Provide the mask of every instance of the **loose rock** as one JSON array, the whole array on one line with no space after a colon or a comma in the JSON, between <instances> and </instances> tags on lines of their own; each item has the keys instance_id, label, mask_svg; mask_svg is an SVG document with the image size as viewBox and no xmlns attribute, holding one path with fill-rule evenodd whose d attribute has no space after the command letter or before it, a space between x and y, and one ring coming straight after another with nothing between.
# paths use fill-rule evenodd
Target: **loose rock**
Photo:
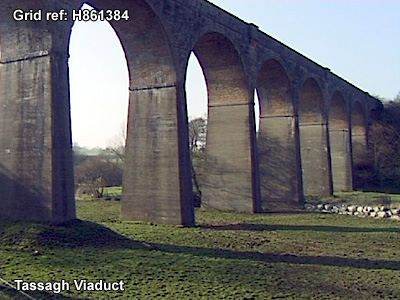
<instances>
[{"instance_id":1,"label":"loose rock","mask_svg":"<svg viewBox=\"0 0 400 300\"><path fill-rule=\"evenodd\" d=\"M315 205L315 204L306 203L304 208L310 211L317 211L331 213L353 215L361 217L369 217L385 219L391 219L395 220L400 221L400 208L395 208L391 209L385 206L374 206L376 207L365 206L349 205L343 204L339 206L335 204L327 203L319 204Z\"/></svg>"}]
</instances>

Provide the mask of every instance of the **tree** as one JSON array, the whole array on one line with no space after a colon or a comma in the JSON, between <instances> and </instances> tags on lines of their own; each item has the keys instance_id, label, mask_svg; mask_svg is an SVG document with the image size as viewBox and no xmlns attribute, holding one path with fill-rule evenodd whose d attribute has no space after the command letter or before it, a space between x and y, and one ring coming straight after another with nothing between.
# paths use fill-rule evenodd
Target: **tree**
<instances>
[{"instance_id":1,"label":"tree","mask_svg":"<svg viewBox=\"0 0 400 300\"><path fill-rule=\"evenodd\" d=\"M201 117L200 118L196 118L189 121L189 137L190 147L191 153L202 150L204 150L206 142L206 140L207 120Z\"/></svg>"},{"instance_id":2,"label":"tree","mask_svg":"<svg viewBox=\"0 0 400 300\"><path fill-rule=\"evenodd\" d=\"M400 91L399 91L395 98L394 97L393 102L400 103Z\"/></svg>"},{"instance_id":3,"label":"tree","mask_svg":"<svg viewBox=\"0 0 400 300\"><path fill-rule=\"evenodd\" d=\"M122 185L122 169L116 166L116 165L100 156L94 156L88 158L81 163L75 167L75 183L84 193L89 194L94 197L99 198L103 197L105 187L114 186L118 186Z\"/></svg>"},{"instance_id":4,"label":"tree","mask_svg":"<svg viewBox=\"0 0 400 300\"><path fill-rule=\"evenodd\" d=\"M369 136L371 153L373 157L374 164L373 168L374 172L374 176L377 181L379 186L383 187L388 184L392 186L398 185L400 181L400 131L393 126L387 123L380 121L372 123Z\"/></svg>"},{"instance_id":5,"label":"tree","mask_svg":"<svg viewBox=\"0 0 400 300\"><path fill-rule=\"evenodd\" d=\"M203 118L196 118L189 121L189 141L190 149L192 164L192 179L195 190L194 197L196 206L200 206L202 191L202 175L204 167L205 155L206 140L207 124L207 120Z\"/></svg>"},{"instance_id":6,"label":"tree","mask_svg":"<svg viewBox=\"0 0 400 300\"><path fill-rule=\"evenodd\" d=\"M125 159L125 155L126 135L126 125L124 121L121 126L119 134L118 134L109 142L109 146L106 149L110 156L114 156L118 163L124 164Z\"/></svg>"},{"instance_id":7,"label":"tree","mask_svg":"<svg viewBox=\"0 0 400 300\"><path fill-rule=\"evenodd\" d=\"M373 178L377 186L381 189L391 189L391 190L400 188L400 92L393 101L385 103L382 113L371 124L369 132L369 147L372 160L374 162L373 169Z\"/></svg>"}]
</instances>

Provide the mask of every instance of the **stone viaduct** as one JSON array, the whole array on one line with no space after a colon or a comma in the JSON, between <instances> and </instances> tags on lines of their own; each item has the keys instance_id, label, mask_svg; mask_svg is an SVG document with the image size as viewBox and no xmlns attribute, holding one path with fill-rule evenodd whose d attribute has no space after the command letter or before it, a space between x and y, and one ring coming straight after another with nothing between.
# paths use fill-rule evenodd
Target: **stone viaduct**
<instances>
[{"instance_id":1,"label":"stone viaduct","mask_svg":"<svg viewBox=\"0 0 400 300\"><path fill-rule=\"evenodd\" d=\"M130 78L130 101L122 209L122 219L151 221L169 224L193 225L195 221L193 205L185 88L186 69L190 55L193 51L202 66L208 89L208 127L203 205L217 209L256 213L279 204L302 205L304 194L329 195L335 190L352 190L354 185L354 169L367 163L367 126L372 111L380 109L380 102L321 66L260 31L255 25L246 23L206 1L200 0L94 0L87 3L96 9L129 10L130 21L110 21L125 51ZM1 45L0 78L0 219L63 222L76 219L75 209L70 117L68 63L69 40L73 23L71 12L81 7L83 0L2 0L0 12L0 41ZM15 9L42 11L43 21L14 21L13 14ZM44 19L45 12L56 12L63 9L68 13L68 21L48 21ZM260 100L260 133L255 132L254 99L255 90Z\"/></svg>"}]
</instances>

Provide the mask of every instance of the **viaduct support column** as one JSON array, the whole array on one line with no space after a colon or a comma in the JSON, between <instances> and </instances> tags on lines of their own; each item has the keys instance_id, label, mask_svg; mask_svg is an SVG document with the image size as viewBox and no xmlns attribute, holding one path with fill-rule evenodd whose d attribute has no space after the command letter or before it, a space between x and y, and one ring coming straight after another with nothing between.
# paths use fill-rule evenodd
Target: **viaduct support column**
<instances>
[{"instance_id":1,"label":"viaduct support column","mask_svg":"<svg viewBox=\"0 0 400 300\"><path fill-rule=\"evenodd\" d=\"M332 171L332 175L334 191L350 191L353 189L352 168L349 130L330 130L330 143L331 149Z\"/></svg>"},{"instance_id":2,"label":"viaduct support column","mask_svg":"<svg viewBox=\"0 0 400 300\"><path fill-rule=\"evenodd\" d=\"M202 204L206 207L229 211L235 211L252 213L259 212L260 208L259 199L255 182L256 178L255 165L255 144L252 135L254 120L248 116L254 115L249 103L237 104L232 104L209 105L208 116L206 152L205 181L203 185Z\"/></svg>"},{"instance_id":3,"label":"viaduct support column","mask_svg":"<svg viewBox=\"0 0 400 300\"><path fill-rule=\"evenodd\" d=\"M332 180L329 148L328 141L328 133L326 124L316 123L305 123L300 125L301 149L301 155L303 175L303 179L304 195L316 195L327 196L332 195Z\"/></svg>"},{"instance_id":4,"label":"viaduct support column","mask_svg":"<svg viewBox=\"0 0 400 300\"><path fill-rule=\"evenodd\" d=\"M368 147L367 140L367 125L365 113L362 107L360 102L356 101L353 105L352 110L351 120L351 124L352 140L351 140L353 159L353 177L354 189L363 189L365 186L365 178L368 177L371 170L371 163L369 159Z\"/></svg>"},{"instance_id":5,"label":"viaduct support column","mask_svg":"<svg viewBox=\"0 0 400 300\"><path fill-rule=\"evenodd\" d=\"M329 196L333 194L332 174L330 148L328 127L328 123L326 115L326 106L322 92L320 87L314 78L308 78L303 84L302 88L299 95L299 103L298 107L299 121L300 143L304 195Z\"/></svg>"},{"instance_id":6,"label":"viaduct support column","mask_svg":"<svg viewBox=\"0 0 400 300\"><path fill-rule=\"evenodd\" d=\"M59 223L75 219L74 191L70 126L70 119L67 56L66 49L56 42L53 31L49 30L43 22L16 22L8 20L3 16L0 20L1 33L0 94L0 219L39 221L48 221ZM62 30L53 30L58 34L62 36ZM70 33L67 26L65 33Z\"/></svg>"},{"instance_id":7,"label":"viaduct support column","mask_svg":"<svg viewBox=\"0 0 400 300\"><path fill-rule=\"evenodd\" d=\"M352 137L353 156L353 160L355 165L364 165L368 163L369 162L368 157L368 152L366 136L365 134L353 134Z\"/></svg>"},{"instance_id":8,"label":"viaduct support column","mask_svg":"<svg viewBox=\"0 0 400 300\"><path fill-rule=\"evenodd\" d=\"M303 197L301 181L300 158L296 120L294 116L260 116L260 128L258 138L258 146L260 170L260 184L262 204L262 208L269 210L292 208L303 204Z\"/></svg>"},{"instance_id":9,"label":"viaduct support column","mask_svg":"<svg viewBox=\"0 0 400 300\"><path fill-rule=\"evenodd\" d=\"M352 140L353 166L353 180L354 184L353 188L356 190L363 189L364 185L365 177L371 167L371 163L368 156L368 148L367 143L366 134L362 133L358 134L353 132L352 136Z\"/></svg>"},{"instance_id":10,"label":"viaduct support column","mask_svg":"<svg viewBox=\"0 0 400 300\"><path fill-rule=\"evenodd\" d=\"M184 93L183 84L181 89L177 85L132 89L130 93L130 102L124 178L124 185L122 207L122 219L126 221L148 221L167 224L184 225L194 225L194 210L190 166L186 112L184 104Z\"/></svg>"}]
</instances>

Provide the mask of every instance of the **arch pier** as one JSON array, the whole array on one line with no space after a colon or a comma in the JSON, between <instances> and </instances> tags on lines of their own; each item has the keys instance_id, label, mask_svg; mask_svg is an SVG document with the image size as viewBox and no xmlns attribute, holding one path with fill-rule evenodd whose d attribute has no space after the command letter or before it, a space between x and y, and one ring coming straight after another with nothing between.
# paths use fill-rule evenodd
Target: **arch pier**
<instances>
[{"instance_id":1,"label":"arch pier","mask_svg":"<svg viewBox=\"0 0 400 300\"><path fill-rule=\"evenodd\" d=\"M261 199L261 203L264 210L281 209L302 204L303 193L301 181L300 154L299 141L298 122L295 111L293 93L289 79L286 72L277 60L271 59L266 62L261 68L257 82L257 89L260 105L260 122L257 142L260 180Z\"/></svg>"},{"instance_id":2,"label":"arch pier","mask_svg":"<svg viewBox=\"0 0 400 300\"><path fill-rule=\"evenodd\" d=\"M301 157L303 176L304 193L307 195L322 195L327 196L332 195L333 190L332 181L331 163L329 138L326 116L326 106L321 89L316 80L312 78L308 78L304 83L300 92L299 107L299 124L301 151Z\"/></svg>"},{"instance_id":3,"label":"arch pier","mask_svg":"<svg viewBox=\"0 0 400 300\"><path fill-rule=\"evenodd\" d=\"M370 167L371 163L368 156L367 139L367 122L364 110L360 101L355 101L352 106L351 115L351 134L353 157L353 172L354 188L358 189L363 187L362 179L364 171Z\"/></svg>"},{"instance_id":4,"label":"arch pier","mask_svg":"<svg viewBox=\"0 0 400 300\"><path fill-rule=\"evenodd\" d=\"M334 191L351 191L353 187L352 156L351 149L350 129L348 108L346 106L343 96L338 92L334 94L330 107L329 131L332 163L332 178Z\"/></svg>"}]
</instances>

